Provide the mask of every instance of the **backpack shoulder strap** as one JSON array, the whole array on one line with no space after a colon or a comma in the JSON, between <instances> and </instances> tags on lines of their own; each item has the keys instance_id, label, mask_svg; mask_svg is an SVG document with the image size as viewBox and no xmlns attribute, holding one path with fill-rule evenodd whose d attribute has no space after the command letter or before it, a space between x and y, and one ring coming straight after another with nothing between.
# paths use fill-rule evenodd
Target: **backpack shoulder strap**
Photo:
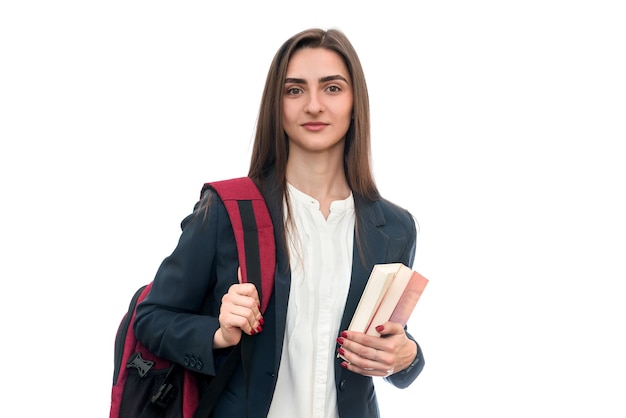
<instances>
[{"instance_id":1,"label":"backpack shoulder strap","mask_svg":"<svg viewBox=\"0 0 626 418\"><path fill-rule=\"evenodd\" d=\"M215 190L222 200L226 208L230 218L236 240L243 282L250 282L256 285L261 303L261 312L265 311L272 293L275 269L275 250L274 231L270 215L264 199L254 182L248 176L226 180L205 183L202 189L202 194L208 188Z\"/></svg>"},{"instance_id":2,"label":"backpack shoulder strap","mask_svg":"<svg viewBox=\"0 0 626 418\"><path fill-rule=\"evenodd\" d=\"M223 201L229 215L235 236L241 269L242 281L254 283L258 291L261 302L261 311L265 312L273 290L275 267L275 248L274 233L270 215L262 195L252 180L248 176L221 181L205 183L202 189L201 195L209 188L215 190ZM199 404L194 414L194 418L209 416L221 395L230 377L241 360L246 384L246 399L248 394L248 375L254 342L253 337L243 333L240 343L235 346L222 366L211 381L205 395L200 399Z\"/></svg>"}]
</instances>

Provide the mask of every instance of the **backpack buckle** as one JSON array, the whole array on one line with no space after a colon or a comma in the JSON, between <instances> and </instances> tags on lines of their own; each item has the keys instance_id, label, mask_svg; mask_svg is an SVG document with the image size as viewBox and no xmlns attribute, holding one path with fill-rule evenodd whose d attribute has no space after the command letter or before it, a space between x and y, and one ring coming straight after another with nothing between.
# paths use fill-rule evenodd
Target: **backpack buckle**
<instances>
[{"instance_id":1,"label":"backpack buckle","mask_svg":"<svg viewBox=\"0 0 626 418\"><path fill-rule=\"evenodd\" d=\"M135 352L129 360L127 364L127 368L136 368L140 377L144 377L147 374L154 364L154 361L144 360L139 352Z\"/></svg>"}]
</instances>

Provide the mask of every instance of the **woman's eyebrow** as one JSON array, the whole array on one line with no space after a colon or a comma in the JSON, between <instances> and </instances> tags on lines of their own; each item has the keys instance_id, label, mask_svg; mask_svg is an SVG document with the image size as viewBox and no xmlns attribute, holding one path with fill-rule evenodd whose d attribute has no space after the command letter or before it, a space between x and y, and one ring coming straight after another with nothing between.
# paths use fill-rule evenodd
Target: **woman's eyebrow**
<instances>
[{"instance_id":1,"label":"woman's eyebrow","mask_svg":"<svg viewBox=\"0 0 626 418\"><path fill-rule=\"evenodd\" d=\"M337 74L338 75L332 75L323 77L319 79L320 82L324 82L336 80L341 80L347 83L349 82L342 76Z\"/></svg>"},{"instance_id":2,"label":"woman's eyebrow","mask_svg":"<svg viewBox=\"0 0 626 418\"><path fill-rule=\"evenodd\" d=\"M341 80L347 83L349 82L343 76L339 75L330 75L328 76L320 77L319 82L326 82L336 80ZM286 78L285 79L285 84L289 83L298 84L307 84L306 80L301 78L298 78L288 77Z\"/></svg>"},{"instance_id":3,"label":"woman's eyebrow","mask_svg":"<svg viewBox=\"0 0 626 418\"><path fill-rule=\"evenodd\" d=\"M287 84L287 83L300 84L306 84L306 80L305 79L297 78L288 78L290 77L286 78L285 79L284 83Z\"/></svg>"}]
</instances>

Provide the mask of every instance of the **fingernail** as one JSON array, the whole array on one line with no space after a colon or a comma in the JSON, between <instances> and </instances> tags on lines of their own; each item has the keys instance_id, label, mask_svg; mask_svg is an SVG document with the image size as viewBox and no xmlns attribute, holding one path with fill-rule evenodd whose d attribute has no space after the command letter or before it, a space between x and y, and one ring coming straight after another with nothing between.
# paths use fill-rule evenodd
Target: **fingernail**
<instances>
[{"instance_id":1,"label":"fingernail","mask_svg":"<svg viewBox=\"0 0 626 418\"><path fill-rule=\"evenodd\" d=\"M345 349L341 348L339 348L338 351L339 354L343 356L344 354L345 356Z\"/></svg>"},{"instance_id":2,"label":"fingernail","mask_svg":"<svg viewBox=\"0 0 626 418\"><path fill-rule=\"evenodd\" d=\"M343 339L345 338L340 337L339 336L336 340L339 345L343 345L345 340Z\"/></svg>"},{"instance_id":3,"label":"fingernail","mask_svg":"<svg viewBox=\"0 0 626 418\"><path fill-rule=\"evenodd\" d=\"M258 326L257 328L257 332L259 332L259 333L263 331L263 330L262 326Z\"/></svg>"},{"instance_id":4,"label":"fingernail","mask_svg":"<svg viewBox=\"0 0 626 418\"><path fill-rule=\"evenodd\" d=\"M343 362L340 364L342 368L346 369L348 368L348 364L347 362Z\"/></svg>"},{"instance_id":5,"label":"fingernail","mask_svg":"<svg viewBox=\"0 0 626 418\"><path fill-rule=\"evenodd\" d=\"M348 337L348 333L346 331L342 331L340 335L342 335L340 336L346 338Z\"/></svg>"},{"instance_id":6,"label":"fingernail","mask_svg":"<svg viewBox=\"0 0 626 418\"><path fill-rule=\"evenodd\" d=\"M260 319L259 317L259 323L262 325L264 325L264 320L262 316Z\"/></svg>"},{"instance_id":7,"label":"fingernail","mask_svg":"<svg viewBox=\"0 0 626 418\"><path fill-rule=\"evenodd\" d=\"M383 331L384 330L384 326L380 325L375 328L378 333L379 331L379 333Z\"/></svg>"}]
</instances>

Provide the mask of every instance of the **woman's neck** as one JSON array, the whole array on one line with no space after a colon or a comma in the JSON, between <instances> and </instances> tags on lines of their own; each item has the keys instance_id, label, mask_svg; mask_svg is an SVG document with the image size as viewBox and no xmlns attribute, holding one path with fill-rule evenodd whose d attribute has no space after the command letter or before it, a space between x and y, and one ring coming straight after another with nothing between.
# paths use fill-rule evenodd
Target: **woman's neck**
<instances>
[{"instance_id":1,"label":"woman's neck","mask_svg":"<svg viewBox=\"0 0 626 418\"><path fill-rule=\"evenodd\" d=\"M346 199L351 193L345 174L343 163L343 159L339 160L320 156L317 158L308 154L306 158L298 158L298 156L290 154L287 164L287 181L297 189L317 200L320 204L320 209L326 218L330 212L330 206L333 201Z\"/></svg>"}]
</instances>

